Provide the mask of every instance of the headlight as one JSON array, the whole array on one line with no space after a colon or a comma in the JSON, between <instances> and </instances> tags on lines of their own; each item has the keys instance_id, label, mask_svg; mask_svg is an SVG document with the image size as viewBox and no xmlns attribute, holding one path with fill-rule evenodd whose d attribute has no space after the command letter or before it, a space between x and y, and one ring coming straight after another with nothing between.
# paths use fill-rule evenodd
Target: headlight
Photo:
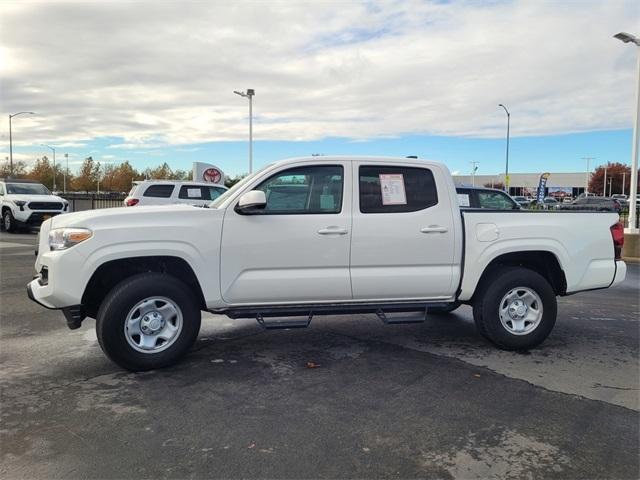
<instances>
[{"instance_id":1,"label":"headlight","mask_svg":"<svg viewBox=\"0 0 640 480\"><path fill-rule=\"evenodd\" d=\"M92 230L81 228L58 228L50 231L48 239L50 250L62 250L67 249L92 237Z\"/></svg>"}]
</instances>

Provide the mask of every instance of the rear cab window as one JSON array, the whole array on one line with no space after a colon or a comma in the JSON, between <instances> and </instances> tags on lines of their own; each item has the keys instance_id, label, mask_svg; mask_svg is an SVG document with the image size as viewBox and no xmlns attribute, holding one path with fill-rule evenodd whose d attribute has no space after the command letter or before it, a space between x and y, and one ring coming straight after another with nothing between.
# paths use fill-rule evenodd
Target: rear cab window
<instances>
[{"instance_id":1,"label":"rear cab window","mask_svg":"<svg viewBox=\"0 0 640 480\"><path fill-rule=\"evenodd\" d=\"M497 191L483 191L481 190L477 192L480 208L489 209L505 210L516 209L519 207L516 202L504 193Z\"/></svg>"},{"instance_id":2,"label":"rear cab window","mask_svg":"<svg viewBox=\"0 0 640 480\"><path fill-rule=\"evenodd\" d=\"M174 185L168 184L155 184L148 186L143 195L144 197L165 198L170 198L172 194L174 189Z\"/></svg>"},{"instance_id":3,"label":"rear cab window","mask_svg":"<svg viewBox=\"0 0 640 480\"><path fill-rule=\"evenodd\" d=\"M438 196L434 176L429 168L382 165L361 165L359 169L359 204L360 212L365 214L376 213L391 213L420 211L438 204Z\"/></svg>"}]
</instances>

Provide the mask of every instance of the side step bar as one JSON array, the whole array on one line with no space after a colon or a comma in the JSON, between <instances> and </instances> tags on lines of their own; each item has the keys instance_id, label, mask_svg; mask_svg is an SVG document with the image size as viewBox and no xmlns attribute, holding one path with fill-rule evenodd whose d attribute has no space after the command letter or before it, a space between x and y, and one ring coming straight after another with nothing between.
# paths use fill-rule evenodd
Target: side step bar
<instances>
[{"instance_id":1,"label":"side step bar","mask_svg":"<svg viewBox=\"0 0 640 480\"><path fill-rule=\"evenodd\" d=\"M271 311L265 315L261 313L257 313L255 317L259 325L265 329L281 329L304 328L309 326L313 317L314 311L309 311L306 316L294 317L276 317ZM387 325L406 324L423 323L426 319L428 310L425 306L421 309L416 311L414 315L407 315L412 311L390 312L386 312L380 308L374 312L382 322Z\"/></svg>"}]
</instances>

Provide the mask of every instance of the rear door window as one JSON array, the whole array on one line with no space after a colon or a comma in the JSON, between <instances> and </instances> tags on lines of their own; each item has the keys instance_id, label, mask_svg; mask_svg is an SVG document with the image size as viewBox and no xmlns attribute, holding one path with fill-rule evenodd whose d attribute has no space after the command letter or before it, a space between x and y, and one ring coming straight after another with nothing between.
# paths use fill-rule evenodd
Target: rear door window
<instances>
[{"instance_id":1,"label":"rear door window","mask_svg":"<svg viewBox=\"0 0 640 480\"><path fill-rule=\"evenodd\" d=\"M153 184L148 187L145 191L143 196L146 197L163 198L167 198L171 197L174 189L174 185L168 184Z\"/></svg>"},{"instance_id":2,"label":"rear door window","mask_svg":"<svg viewBox=\"0 0 640 480\"><path fill-rule=\"evenodd\" d=\"M204 186L192 185L183 185L180 189L178 197L180 199L194 200L198 200L209 199L209 194L208 187Z\"/></svg>"},{"instance_id":3,"label":"rear door window","mask_svg":"<svg viewBox=\"0 0 640 480\"><path fill-rule=\"evenodd\" d=\"M360 213L380 213L411 212L426 209L439 203L433 174L430 169L417 167L381 166L364 166L359 167L359 193Z\"/></svg>"},{"instance_id":4,"label":"rear door window","mask_svg":"<svg viewBox=\"0 0 640 480\"><path fill-rule=\"evenodd\" d=\"M479 206L478 207L488 209L509 210L517 208L516 202L514 201L504 193L495 191L477 191L478 196Z\"/></svg>"}]
</instances>

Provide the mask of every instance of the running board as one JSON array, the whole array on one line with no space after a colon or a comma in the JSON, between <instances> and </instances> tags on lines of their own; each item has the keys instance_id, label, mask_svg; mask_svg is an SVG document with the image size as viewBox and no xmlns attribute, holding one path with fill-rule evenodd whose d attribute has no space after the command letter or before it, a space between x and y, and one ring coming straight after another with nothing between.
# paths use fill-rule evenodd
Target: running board
<instances>
[{"instance_id":1,"label":"running board","mask_svg":"<svg viewBox=\"0 0 640 480\"><path fill-rule=\"evenodd\" d=\"M277 318L272 320L265 320L262 314L257 314L256 319L259 325L265 329L282 329L303 328L307 328L311 321L313 315L310 311L306 319L305 317L298 318L287 318L279 320Z\"/></svg>"},{"instance_id":2,"label":"running board","mask_svg":"<svg viewBox=\"0 0 640 480\"><path fill-rule=\"evenodd\" d=\"M390 316L381 309L379 309L375 312L378 317L383 323L387 325L406 324L410 324L421 323L425 322L427 315L427 308L425 308L424 311L416 312L416 315L409 316L403 313L402 315L398 316Z\"/></svg>"}]
</instances>

